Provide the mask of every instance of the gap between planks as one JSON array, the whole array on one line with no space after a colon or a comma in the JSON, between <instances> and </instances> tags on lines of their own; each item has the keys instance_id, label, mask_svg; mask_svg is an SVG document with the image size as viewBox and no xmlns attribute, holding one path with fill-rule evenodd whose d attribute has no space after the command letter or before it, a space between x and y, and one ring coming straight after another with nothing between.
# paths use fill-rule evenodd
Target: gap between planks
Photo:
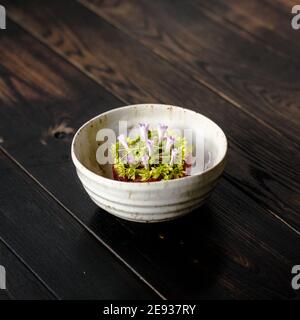
<instances>
[{"instance_id":1,"label":"gap between planks","mask_svg":"<svg viewBox=\"0 0 300 320\"><path fill-rule=\"evenodd\" d=\"M167 300L167 298L161 293L150 283L136 270L129 264L110 246L104 241L93 231L87 226L68 208L58 199L43 185L20 163L5 149L0 145L0 150L13 162L33 181L57 203L73 218L90 234L98 241L116 257L120 261L132 272L142 281L153 291L163 300Z\"/></svg>"},{"instance_id":2,"label":"gap between planks","mask_svg":"<svg viewBox=\"0 0 300 320\"><path fill-rule=\"evenodd\" d=\"M155 292L163 299L168 300L164 296L145 279L144 279L142 275L132 267L116 252L81 221L75 214L62 203L46 188L25 168L4 149L0 146L0 150L4 152L37 183L54 199L66 210L83 226L92 234L107 248L131 270ZM30 30L25 27L8 14L10 20L21 28L24 32L37 41L44 47L62 59L62 60L78 70L84 75L103 88L102 84L94 77L88 73L79 65L70 61L61 53L50 46L38 36L32 34ZM206 81L201 82L201 81L185 71L183 71L185 75L189 76L190 78L199 83L221 98L226 101L231 105L237 108L278 135L283 137L283 134L267 124L267 123L246 110L238 103L233 100L224 93L223 93L209 84L206 85ZM78 3L98 17L98 18L103 20L114 28L125 34L135 41L149 52L164 61L173 68L173 64L165 58L157 54L134 37L113 24L109 21L100 16L94 11L84 4L81 3L81 0L77 0ZM300 232L283 219L281 218L266 207L262 206L262 207L268 214L282 223L299 236ZM126 104L129 103L115 92L105 88L105 90ZM224 178L231 184L233 183L225 177ZM240 191L243 193L247 195L244 191Z\"/></svg>"},{"instance_id":3,"label":"gap between planks","mask_svg":"<svg viewBox=\"0 0 300 320\"><path fill-rule=\"evenodd\" d=\"M240 103L229 97L224 93L218 89L206 82L205 80L196 78L195 76L188 73L184 68L180 68L180 71L184 73L185 76L187 76L201 85L220 98L239 110L273 132L280 137L284 136L281 132L277 130L272 126L267 123L263 120L244 108ZM92 75L88 73L78 64L70 61L61 53L57 51L49 45L38 36L34 34L28 29L16 20L8 13L9 19L10 19L23 30L33 38L39 41L42 45L46 47L60 57L66 62L74 67L86 76L95 82L102 87L104 86ZM95 15L100 19L101 19L114 28L127 35L128 36L149 52L157 57L162 60L173 68L175 67L168 59L158 54L148 47L142 43L135 37L125 31L121 29L115 24L99 15L91 8L87 4L83 4L80 0L77 0L78 3ZM125 103L128 104L126 100L116 92L112 92L106 88L106 90ZM297 148L298 145L293 142Z\"/></svg>"},{"instance_id":4,"label":"gap between planks","mask_svg":"<svg viewBox=\"0 0 300 320\"><path fill-rule=\"evenodd\" d=\"M266 43L263 38L261 38L251 31L243 27L243 25L238 24L225 17L221 17L222 21L215 18L216 14L214 10L209 7L204 5L200 8L203 9L202 13L213 21L220 26L222 26L221 21L225 22L228 26L227 28L231 31L238 35L243 34L250 36L254 41L259 43L263 45L266 49L275 53L283 57L291 59L296 61L294 58L289 56L282 51L269 44ZM266 2L262 0L261 1L270 6L271 5L267 2ZM197 7L199 7L199 4L196 4ZM274 9L273 5L271 7ZM286 37L284 39L288 40ZM282 36L279 37L283 38ZM82 0L77 0L80 1Z\"/></svg>"},{"instance_id":5,"label":"gap between planks","mask_svg":"<svg viewBox=\"0 0 300 320\"><path fill-rule=\"evenodd\" d=\"M2 242L7 249L15 256L17 260L19 260L22 265L37 279L40 283L55 299L60 300L62 299L55 293L55 291L50 287L49 287L47 283L30 267L16 251L0 236L0 242ZM10 160L8 161L12 161L11 157L8 156L6 152L3 152L5 156Z\"/></svg>"},{"instance_id":6,"label":"gap between planks","mask_svg":"<svg viewBox=\"0 0 300 320\"><path fill-rule=\"evenodd\" d=\"M259 123L272 131L279 136L283 136L283 134L267 123L263 120L244 108L241 104L236 101L228 96L223 92L212 85L206 81L202 79L197 78L189 73L183 68L179 67L181 72L195 81L199 83L206 88L219 97L227 102L231 105L237 108L253 119ZM91 12L101 19L105 21L114 28L118 29L121 33L125 34L145 48L145 49L166 62L173 67L174 67L173 63L163 56L157 53L147 46L142 43L139 39L122 28L119 27L118 24L111 21L104 17L99 15L93 8L90 4L80 1L82 0L77 0L77 2L86 8ZM92 79L96 81L98 80Z\"/></svg>"}]
</instances>

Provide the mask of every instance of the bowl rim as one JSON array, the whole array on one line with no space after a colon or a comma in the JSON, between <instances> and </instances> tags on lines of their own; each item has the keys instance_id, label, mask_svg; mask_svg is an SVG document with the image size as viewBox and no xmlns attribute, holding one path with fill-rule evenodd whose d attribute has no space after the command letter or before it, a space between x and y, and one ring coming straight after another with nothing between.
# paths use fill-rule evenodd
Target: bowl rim
<instances>
[{"instance_id":1,"label":"bowl rim","mask_svg":"<svg viewBox=\"0 0 300 320\"><path fill-rule=\"evenodd\" d=\"M174 105L163 104L155 103L144 103L138 104L129 105L111 109L96 116L85 122L76 132L72 140L71 147L71 157L74 164L76 168L84 172L84 174L94 181L99 182L103 182L104 184L118 186L126 186L135 189L144 186L158 187L162 185L167 185L179 183L205 175L213 170L214 170L226 160L228 149L228 141L226 136L224 132L214 121L200 113L190 109ZM173 107L171 108L181 109L190 113L194 113L201 116L210 122L212 122L222 133L224 137L225 146L223 154L219 161L210 168L200 173L176 179L168 180L164 180L149 182L128 182L111 179L100 175L92 171L81 163L77 157L74 150L74 145L79 134L83 128L87 126L92 122L99 118L107 115L113 112L126 109L141 107L150 106L168 108Z\"/></svg>"}]
</instances>

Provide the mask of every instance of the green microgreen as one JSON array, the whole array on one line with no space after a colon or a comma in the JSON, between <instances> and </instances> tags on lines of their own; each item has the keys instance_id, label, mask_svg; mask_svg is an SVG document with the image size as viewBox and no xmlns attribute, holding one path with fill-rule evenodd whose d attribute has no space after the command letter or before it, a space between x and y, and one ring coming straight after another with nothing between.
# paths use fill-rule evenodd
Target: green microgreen
<instances>
[{"instance_id":1,"label":"green microgreen","mask_svg":"<svg viewBox=\"0 0 300 320\"><path fill-rule=\"evenodd\" d=\"M155 180L168 180L180 178L186 175L184 161L186 157L193 149L189 146L185 138L172 132L172 136L170 136L170 131L166 131L167 126L164 126L164 132L158 131L161 129L153 130L149 130L148 125L142 124L140 128L142 133L134 138L124 137L111 146L111 151L114 162L114 168L120 177L125 178L129 181L134 181L138 179L142 181ZM143 141L141 137L146 137L147 141Z\"/></svg>"}]
</instances>

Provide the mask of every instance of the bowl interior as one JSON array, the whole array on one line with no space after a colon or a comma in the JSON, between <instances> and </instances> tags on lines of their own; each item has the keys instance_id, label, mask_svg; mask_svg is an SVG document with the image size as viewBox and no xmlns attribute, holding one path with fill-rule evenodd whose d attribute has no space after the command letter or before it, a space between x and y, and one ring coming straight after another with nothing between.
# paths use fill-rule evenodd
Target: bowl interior
<instances>
[{"instance_id":1,"label":"bowl interior","mask_svg":"<svg viewBox=\"0 0 300 320\"><path fill-rule=\"evenodd\" d=\"M73 141L73 148L74 154L78 161L89 170L106 178L112 179L112 172L110 164L99 164L96 158L96 153L100 145L104 148L104 144L109 147L115 140L109 136L102 141L97 141L96 137L103 139L99 134L99 129L112 129L115 137L124 132L127 123L128 132L129 137L136 134L138 123L143 122L150 124L150 129L156 127L160 122L168 125L169 129L180 132L185 135L189 143L193 145L193 154L196 158L196 162L192 169L191 175L199 174L211 168L220 162L226 154L227 144L226 138L222 130L211 120L200 114L190 110L168 105L146 104L142 105L136 105L115 109L108 112L104 113L89 121L80 128L76 134ZM106 132L102 130L104 136ZM105 156L109 156L106 151Z\"/></svg>"}]
</instances>

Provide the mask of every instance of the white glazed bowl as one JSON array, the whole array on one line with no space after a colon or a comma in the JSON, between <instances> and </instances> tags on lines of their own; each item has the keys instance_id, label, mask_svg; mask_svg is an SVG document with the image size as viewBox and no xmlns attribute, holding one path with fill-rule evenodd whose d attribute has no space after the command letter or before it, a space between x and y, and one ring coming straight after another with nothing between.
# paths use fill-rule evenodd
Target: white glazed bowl
<instances>
[{"instance_id":1,"label":"white glazed bowl","mask_svg":"<svg viewBox=\"0 0 300 320\"><path fill-rule=\"evenodd\" d=\"M124 219L139 222L157 222L170 220L190 212L204 203L210 195L225 166L227 149L227 139L222 130L212 121L203 115L187 109L168 105L154 104L140 104L119 108L103 113L84 124L75 134L72 144L72 158L79 177L85 189L93 201L100 207L112 214ZM128 128L135 128L139 122L146 122L154 127L159 123L167 124L169 128L184 129L192 129L193 134L202 134L204 143L204 154L206 170L201 173L198 168L193 168L191 176L173 180L154 182L124 182L112 180L111 165L100 166L96 159L96 151L99 145L95 138L98 130L105 128L112 128L118 136L119 124L120 120L128 122Z\"/></svg>"}]
</instances>

